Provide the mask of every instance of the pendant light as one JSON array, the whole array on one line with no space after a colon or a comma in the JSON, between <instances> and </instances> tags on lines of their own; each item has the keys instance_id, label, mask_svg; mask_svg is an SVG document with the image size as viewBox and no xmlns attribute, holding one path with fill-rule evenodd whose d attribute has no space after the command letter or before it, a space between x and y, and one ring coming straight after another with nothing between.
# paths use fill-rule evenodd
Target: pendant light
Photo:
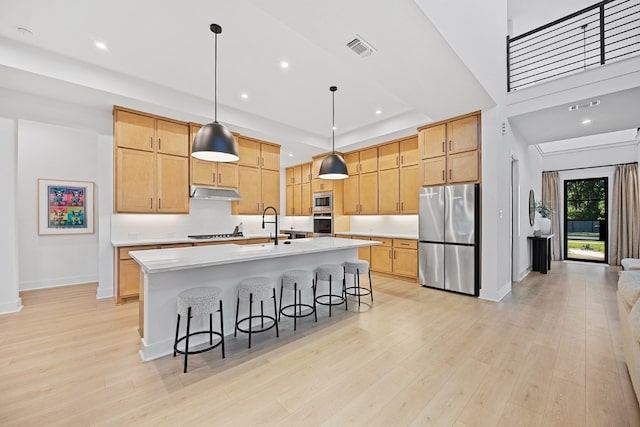
<instances>
[{"instance_id":1,"label":"pendant light","mask_svg":"<svg viewBox=\"0 0 640 427\"><path fill-rule=\"evenodd\" d=\"M330 90L332 93L332 154L331 154L324 158L321 164L319 172L319 178L333 180L344 179L348 178L348 172L346 162L340 155L335 153L335 91L337 91L337 86L331 86Z\"/></svg>"},{"instance_id":2,"label":"pendant light","mask_svg":"<svg viewBox=\"0 0 640 427\"><path fill-rule=\"evenodd\" d=\"M222 31L221 25L211 24L210 29L215 35L214 78L214 100L215 104L214 117L214 121L202 127L197 133L194 140L192 148L192 156L200 160L220 162L231 162L239 160L238 146L231 132L223 125L217 121L217 37Z\"/></svg>"}]
</instances>

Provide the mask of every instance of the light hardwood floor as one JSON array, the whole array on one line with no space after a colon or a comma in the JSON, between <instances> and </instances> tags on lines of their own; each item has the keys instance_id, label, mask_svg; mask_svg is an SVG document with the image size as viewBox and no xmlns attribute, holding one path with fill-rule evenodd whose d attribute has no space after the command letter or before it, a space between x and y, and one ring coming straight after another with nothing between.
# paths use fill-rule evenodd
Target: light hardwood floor
<instances>
[{"instance_id":1,"label":"light hardwood floor","mask_svg":"<svg viewBox=\"0 0 640 427\"><path fill-rule=\"evenodd\" d=\"M404 282L374 275L375 301L373 307L351 303L349 313L338 307L329 321L324 307L317 325L309 317L300 322L297 334L291 330L291 320L283 321L281 338L277 341L268 333L256 336L253 350L246 350L246 336L228 337L228 358L222 361L218 349L191 358L189 372L182 374L182 358L167 357L143 364L138 357L137 302L115 307L111 300L95 300L96 285L75 286L22 293L24 308L20 313L0 316L0 425L50 426L99 425L281 425L285 426L338 425L396 426L407 425L478 426L615 426L640 425L640 412L624 365L615 296L617 270L605 266L556 262L548 275L532 273L499 304L423 288Z\"/></svg>"}]
</instances>

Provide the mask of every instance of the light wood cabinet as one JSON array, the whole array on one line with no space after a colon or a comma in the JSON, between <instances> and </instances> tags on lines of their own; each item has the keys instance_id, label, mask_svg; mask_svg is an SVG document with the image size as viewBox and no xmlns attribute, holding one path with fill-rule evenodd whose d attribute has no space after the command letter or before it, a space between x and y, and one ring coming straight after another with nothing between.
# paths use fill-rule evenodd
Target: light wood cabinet
<instances>
[{"instance_id":1,"label":"light wood cabinet","mask_svg":"<svg viewBox=\"0 0 640 427\"><path fill-rule=\"evenodd\" d=\"M312 162L307 163L290 167L285 169L286 179L286 206L285 211L287 216L307 216L312 214L311 178Z\"/></svg>"},{"instance_id":2,"label":"light wood cabinet","mask_svg":"<svg viewBox=\"0 0 640 427\"><path fill-rule=\"evenodd\" d=\"M405 239L392 239L375 237L371 237L371 240L381 241L383 245L371 246L371 270L373 271L397 275L412 278L417 278L417 264L418 260L417 241Z\"/></svg>"},{"instance_id":3,"label":"light wood cabinet","mask_svg":"<svg viewBox=\"0 0 640 427\"><path fill-rule=\"evenodd\" d=\"M419 172L421 185L425 186L440 185L452 183L478 182L480 178L480 113L473 113L419 129L419 141L420 153L422 158Z\"/></svg>"},{"instance_id":4,"label":"light wood cabinet","mask_svg":"<svg viewBox=\"0 0 640 427\"><path fill-rule=\"evenodd\" d=\"M361 215L374 214L378 214L378 176L377 172L368 172L370 173L355 174L344 180L343 195L343 210L344 214Z\"/></svg>"},{"instance_id":5,"label":"light wood cabinet","mask_svg":"<svg viewBox=\"0 0 640 427\"><path fill-rule=\"evenodd\" d=\"M380 171L394 168L398 168L400 164L400 157L399 142L394 142L385 144L378 147L378 166Z\"/></svg>"},{"instance_id":6,"label":"light wood cabinet","mask_svg":"<svg viewBox=\"0 0 640 427\"><path fill-rule=\"evenodd\" d=\"M414 136L400 140L399 142L400 160L400 167L418 165L420 160L419 141L418 136L414 134Z\"/></svg>"},{"instance_id":7,"label":"light wood cabinet","mask_svg":"<svg viewBox=\"0 0 640 427\"><path fill-rule=\"evenodd\" d=\"M239 171L237 162L213 162L205 161L190 157L191 169L191 185L202 185L226 188L238 188L238 175ZM201 127L200 125L190 123L189 130L189 139L192 143L196 134ZM237 142L238 134L233 134L234 138ZM189 152L191 152L191 144L190 145Z\"/></svg>"},{"instance_id":8,"label":"light wood cabinet","mask_svg":"<svg viewBox=\"0 0 640 427\"><path fill-rule=\"evenodd\" d=\"M419 191L420 185L418 164L413 165L400 168L400 214L418 214L419 206Z\"/></svg>"},{"instance_id":9,"label":"light wood cabinet","mask_svg":"<svg viewBox=\"0 0 640 427\"><path fill-rule=\"evenodd\" d=\"M400 176L399 169L396 167L392 169L382 170L378 172L379 182L379 214L398 214L400 211Z\"/></svg>"},{"instance_id":10,"label":"light wood cabinet","mask_svg":"<svg viewBox=\"0 0 640 427\"><path fill-rule=\"evenodd\" d=\"M379 214L418 214L418 191L419 187L418 166L419 159L418 140L417 135L387 144L378 147L379 159L379 168L378 177L379 181L378 208Z\"/></svg>"},{"instance_id":11,"label":"light wood cabinet","mask_svg":"<svg viewBox=\"0 0 640 427\"><path fill-rule=\"evenodd\" d=\"M122 213L189 213L189 162L187 157L189 152L188 135L188 127L185 123L177 122L137 112L121 109L117 106L114 110L114 123L115 151L114 155L115 211Z\"/></svg>"},{"instance_id":12,"label":"light wood cabinet","mask_svg":"<svg viewBox=\"0 0 640 427\"><path fill-rule=\"evenodd\" d=\"M114 299L117 304L121 304L130 298L138 297L140 284L140 272L139 265L131 256L129 252L140 250L157 249L161 246L155 245L140 246L122 247L117 249L117 256L118 262L116 265L116 276L114 294Z\"/></svg>"},{"instance_id":13,"label":"light wood cabinet","mask_svg":"<svg viewBox=\"0 0 640 427\"><path fill-rule=\"evenodd\" d=\"M280 149L278 145L241 136L238 139L240 159L238 163L238 191L242 199L232 202L232 214L239 214L260 215L266 207L273 206L280 214L280 174L279 167L280 163L279 156Z\"/></svg>"}]
</instances>

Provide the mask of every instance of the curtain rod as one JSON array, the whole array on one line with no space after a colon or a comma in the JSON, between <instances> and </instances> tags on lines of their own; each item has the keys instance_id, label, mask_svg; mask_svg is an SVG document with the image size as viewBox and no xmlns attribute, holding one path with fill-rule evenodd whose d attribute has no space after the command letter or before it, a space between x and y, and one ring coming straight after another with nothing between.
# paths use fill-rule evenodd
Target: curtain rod
<instances>
[{"instance_id":1,"label":"curtain rod","mask_svg":"<svg viewBox=\"0 0 640 427\"><path fill-rule=\"evenodd\" d=\"M636 165L639 163L637 162L628 162L630 163L612 164L596 166L584 167L574 168L560 169L552 171L542 171L543 173L548 172L573 171L572 170L592 169L594 168L611 167L621 165Z\"/></svg>"}]
</instances>

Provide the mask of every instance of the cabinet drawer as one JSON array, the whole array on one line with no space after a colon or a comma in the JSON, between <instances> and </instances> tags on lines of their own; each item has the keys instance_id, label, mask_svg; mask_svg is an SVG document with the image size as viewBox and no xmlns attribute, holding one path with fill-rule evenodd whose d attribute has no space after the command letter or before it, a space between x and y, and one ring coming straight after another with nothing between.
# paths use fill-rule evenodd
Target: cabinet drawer
<instances>
[{"instance_id":1,"label":"cabinet drawer","mask_svg":"<svg viewBox=\"0 0 640 427\"><path fill-rule=\"evenodd\" d=\"M417 249L418 245L416 240L402 239L393 239L393 244L394 248L402 248L413 249Z\"/></svg>"},{"instance_id":2,"label":"cabinet drawer","mask_svg":"<svg viewBox=\"0 0 640 427\"><path fill-rule=\"evenodd\" d=\"M371 236L371 240L378 241L382 242L382 245L376 245L379 246L386 246L391 247L392 245L393 239L388 238L372 237Z\"/></svg>"},{"instance_id":3,"label":"cabinet drawer","mask_svg":"<svg viewBox=\"0 0 640 427\"><path fill-rule=\"evenodd\" d=\"M175 248L190 247L194 245L191 243L177 243L175 244L163 244L161 245L161 249L171 248Z\"/></svg>"},{"instance_id":4,"label":"cabinet drawer","mask_svg":"<svg viewBox=\"0 0 640 427\"><path fill-rule=\"evenodd\" d=\"M156 245L142 245L144 246L139 246L123 247L119 249L119 259L123 260L124 259L129 259L133 258L129 255L129 252L133 251L144 250L157 249L160 247Z\"/></svg>"}]
</instances>

